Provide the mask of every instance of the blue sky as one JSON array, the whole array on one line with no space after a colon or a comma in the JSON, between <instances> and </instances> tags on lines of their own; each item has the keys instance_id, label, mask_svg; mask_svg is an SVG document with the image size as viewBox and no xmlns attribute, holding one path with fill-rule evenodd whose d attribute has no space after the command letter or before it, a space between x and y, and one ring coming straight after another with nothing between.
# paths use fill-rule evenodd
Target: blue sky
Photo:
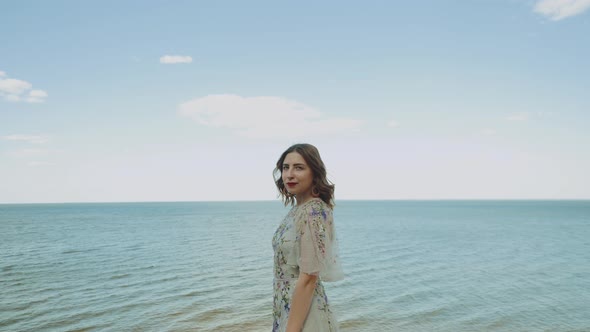
<instances>
[{"instance_id":1,"label":"blue sky","mask_svg":"<svg viewBox=\"0 0 590 332\"><path fill-rule=\"evenodd\" d=\"M0 106L0 203L57 202L238 200L271 200L277 198L271 171L281 152L293 143L308 142L318 146L339 199L590 199L590 145L588 88L590 84L590 0L521 1L517 0L480 1L349 2L203 1L22 1L5 3L0 16Z\"/></svg>"}]
</instances>

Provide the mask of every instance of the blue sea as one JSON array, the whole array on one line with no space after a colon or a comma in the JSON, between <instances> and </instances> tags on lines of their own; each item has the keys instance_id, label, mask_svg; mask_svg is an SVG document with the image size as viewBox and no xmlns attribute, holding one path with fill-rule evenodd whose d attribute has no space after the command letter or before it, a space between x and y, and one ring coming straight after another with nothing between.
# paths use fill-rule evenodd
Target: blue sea
<instances>
[{"instance_id":1,"label":"blue sea","mask_svg":"<svg viewBox=\"0 0 590 332\"><path fill-rule=\"evenodd\" d=\"M272 234L288 210L278 201L257 202L100 203L86 204L40 204L0 205L0 331L270 331L272 322ZM590 201L337 201L334 215L342 262L347 276L345 280L325 284L327 295L344 331L590 331Z\"/></svg>"}]
</instances>

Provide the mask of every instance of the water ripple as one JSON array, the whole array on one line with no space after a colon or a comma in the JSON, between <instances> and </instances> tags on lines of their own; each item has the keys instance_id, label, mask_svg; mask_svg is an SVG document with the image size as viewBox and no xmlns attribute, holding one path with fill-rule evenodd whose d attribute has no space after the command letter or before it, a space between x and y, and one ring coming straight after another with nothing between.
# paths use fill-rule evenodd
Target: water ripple
<instances>
[{"instance_id":1,"label":"water ripple","mask_svg":"<svg viewBox=\"0 0 590 332\"><path fill-rule=\"evenodd\" d=\"M0 330L13 331L267 331L272 321L272 251L269 240L285 210L272 203L135 203L131 204L32 205L6 208L0 205L0 285ZM590 312L586 303L590 295L590 218L590 203L557 202L546 205L504 203L376 202L342 202L338 204L337 226L347 278L338 283L324 283L342 331L578 331L590 331ZM371 218L365 219L365 211L371 211Z\"/></svg>"}]
</instances>

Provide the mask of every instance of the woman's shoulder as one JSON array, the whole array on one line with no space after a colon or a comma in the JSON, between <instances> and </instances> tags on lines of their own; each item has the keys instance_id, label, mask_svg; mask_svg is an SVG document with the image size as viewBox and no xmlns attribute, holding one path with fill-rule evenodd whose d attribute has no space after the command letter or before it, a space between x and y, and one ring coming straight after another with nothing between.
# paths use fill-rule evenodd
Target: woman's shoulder
<instances>
[{"instance_id":1,"label":"woman's shoulder","mask_svg":"<svg viewBox=\"0 0 590 332\"><path fill-rule=\"evenodd\" d=\"M320 198L318 197L313 197L301 205L301 207L307 210L320 209L327 209L331 210L330 206Z\"/></svg>"},{"instance_id":2,"label":"woman's shoulder","mask_svg":"<svg viewBox=\"0 0 590 332\"><path fill-rule=\"evenodd\" d=\"M321 215L325 218L332 213L332 208L320 198L315 197L302 204L298 208L298 214L301 216L310 217Z\"/></svg>"}]
</instances>

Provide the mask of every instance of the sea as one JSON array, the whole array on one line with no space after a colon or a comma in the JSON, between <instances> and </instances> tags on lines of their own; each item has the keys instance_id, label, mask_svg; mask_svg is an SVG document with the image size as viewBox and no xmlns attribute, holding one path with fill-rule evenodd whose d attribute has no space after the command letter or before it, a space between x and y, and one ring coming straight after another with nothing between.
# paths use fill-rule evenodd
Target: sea
<instances>
[{"instance_id":1,"label":"sea","mask_svg":"<svg viewBox=\"0 0 590 332\"><path fill-rule=\"evenodd\" d=\"M272 235L289 210L279 200L248 202L198 202L7 204L0 205L0 331L270 331L272 327L273 265ZM356 201L338 200L333 214L346 279L324 284L332 309L338 318L341 331L590 331L590 200L436 200Z\"/></svg>"}]
</instances>

